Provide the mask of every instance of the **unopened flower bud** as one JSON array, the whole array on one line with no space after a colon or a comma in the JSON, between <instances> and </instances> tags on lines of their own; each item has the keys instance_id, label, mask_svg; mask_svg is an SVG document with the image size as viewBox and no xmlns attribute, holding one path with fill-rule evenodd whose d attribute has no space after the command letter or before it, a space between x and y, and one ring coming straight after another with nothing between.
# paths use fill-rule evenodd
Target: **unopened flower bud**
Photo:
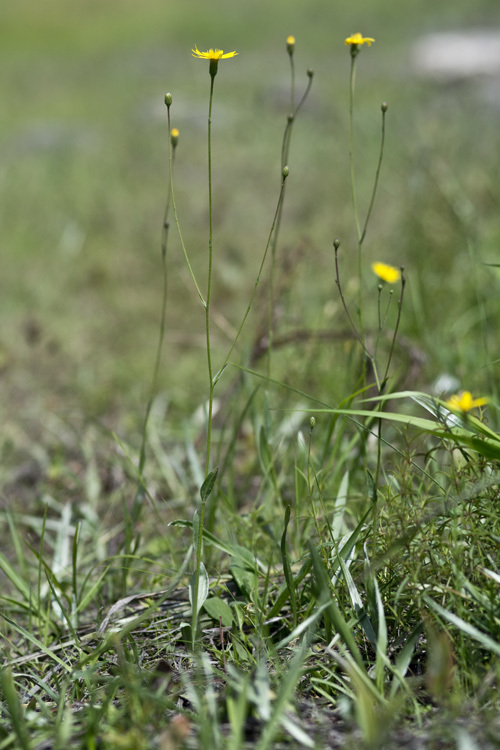
<instances>
[{"instance_id":1,"label":"unopened flower bud","mask_svg":"<svg viewBox=\"0 0 500 750\"><path fill-rule=\"evenodd\" d=\"M340 240L337 238L335 238L333 242L334 249L337 250L340 246Z\"/></svg>"},{"instance_id":2,"label":"unopened flower bud","mask_svg":"<svg viewBox=\"0 0 500 750\"><path fill-rule=\"evenodd\" d=\"M172 103L172 97L171 93L166 93L165 96L165 105L168 107L170 107Z\"/></svg>"},{"instance_id":3,"label":"unopened flower bud","mask_svg":"<svg viewBox=\"0 0 500 750\"><path fill-rule=\"evenodd\" d=\"M315 426L316 422L315 418L313 415L310 419L310 426L311 430L313 430Z\"/></svg>"},{"instance_id":4,"label":"unopened flower bud","mask_svg":"<svg viewBox=\"0 0 500 750\"><path fill-rule=\"evenodd\" d=\"M314 74L313 68L312 70L310 67L307 71L307 76L311 79L313 78Z\"/></svg>"},{"instance_id":5,"label":"unopened flower bud","mask_svg":"<svg viewBox=\"0 0 500 750\"><path fill-rule=\"evenodd\" d=\"M282 175L283 179L286 179L288 177L289 173L289 167L287 166L285 166L282 171Z\"/></svg>"},{"instance_id":6,"label":"unopened flower bud","mask_svg":"<svg viewBox=\"0 0 500 750\"><path fill-rule=\"evenodd\" d=\"M382 113L386 113L388 109L388 105L384 100L381 105L381 109Z\"/></svg>"}]
</instances>

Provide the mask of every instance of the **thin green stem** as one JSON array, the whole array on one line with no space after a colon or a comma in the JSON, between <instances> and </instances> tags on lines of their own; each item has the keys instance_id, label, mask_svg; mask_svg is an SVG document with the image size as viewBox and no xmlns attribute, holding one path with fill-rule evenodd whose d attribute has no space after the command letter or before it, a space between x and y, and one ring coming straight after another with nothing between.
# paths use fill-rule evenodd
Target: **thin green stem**
<instances>
[{"instance_id":1,"label":"thin green stem","mask_svg":"<svg viewBox=\"0 0 500 750\"><path fill-rule=\"evenodd\" d=\"M214 387L228 363L241 334L246 321L251 309L262 273L277 221L277 218L283 201L286 176L282 174L282 180L280 192L272 224L269 233L268 238L262 259L258 271L250 299L242 320L235 337L221 367L215 376L214 381Z\"/></svg>"},{"instance_id":2,"label":"thin green stem","mask_svg":"<svg viewBox=\"0 0 500 750\"><path fill-rule=\"evenodd\" d=\"M366 235L367 230L373 207L378 186L379 179L384 152L385 138L385 118L387 110L387 104L384 102L381 107L382 117L381 140L379 155L374 184L368 210L360 240L360 244L362 244Z\"/></svg>"},{"instance_id":3,"label":"thin green stem","mask_svg":"<svg viewBox=\"0 0 500 750\"><path fill-rule=\"evenodd\" d=\"M351 194L358 247L358 302L359 336L364 345L364 330L362 306L362 235L359 217L355 176L354 159L354 126L353 122L354 102L355 81L356 75L356 51L352 47L351 52L350 81L349 94L349 153ZM363 382L366 378L366 368L363 362Z\"/></svg>"},{"instance_id":4,"label":"thin green stem","mask_svg":"<svg viewBox=\"0 0 500 750\"><path fill-rule=\"evenodd\" d=\"M211 345L210 324L210 308L212 284L213 244L213 218L212 195L212 160L211 137L211 126L213 95L215 72L211 77L208 118L208 192L209 214L209 244L208 267L207 293L205 303L205 321L207 358L209 385L209 399L207 421L207 444L205 470L205 477L209 472L211 448L212 429L214 385L212 370ZM202 514L204 514L204 508L202 505ZM200 529L204 528L201 522Z\"/></svg>"},{"instance_id":5,"label":"thin green stem","mask_svg":"<svg viewBox=\"0 0 500 750\"><path fill-rule=\"evenodd\" d=\"M209 216L208 274L207 283L207 293L204 301L207 362L209 385L208 411L207 418L207 435L205 469L205 481L209 474L212 437L213 405L214 395L214 381L212 367L210 319L210 308L212 285L213 247L213 214L212 191L212 162L211 127L214 81L218 66L211 63L209 72L211 80L210 89L208 115L208 194ZM198 614L199 583L202 560L202 548L204 523L208 494L204 493L202 487L201 498L201 503L198 526L198 533L194 541L195 545L195 572L193 577L191 635L191 646L194 651L197 640Z\"/></svg>"},{"instance_id":6,"label":"thin green stem","mask_svg":"<svg viewBox=\"0 0 500 750\"><path fill-rule=\"evenodd\" d=\"M372 366L378 390L380 391L380 384L376 362L374 357L367 348L364 340L355 325L350 314L342 289L341 285L338 258L338 249L340 245L339 240L334 240L334 254L335 262L336 282L343 307L354 334L361 346L363 351L363 357L369 360ZM365 373L365 367L363 364L364 371Z\"/></svg>"},{"instance_id":7,"label":"thin green stem","mask_svg":"<svg viewBox=\"0 0 500 750\"><path fill-rule=\"evenodd\" d=\"M404 268L401 266L401 292L398 304L398 313L393 335L391 346L381 387L381 389L384 389L387 381L390 365L394 351L397 336L401 319L403 301L406 282L404 274Z\"/></svg>"},{"instance_id":8,"label":"thin green stem","mask_svg":"<svg viewBox=\"0 0 500 750\"><path fill-rule=\"evenodd\" d=\"M289 54L291 75L290 106L290 111L287 117L287 122L283 135L281 153L281 168L282 172L288 166L289 152L293 125L298 114L309 94L312 85L313 73L312 69L307 71L308 79L308 84L296 108L295 107L295 68L293 54ZM279 238L284 200L284 189L282 184L282 194L281 201L278 205L278 212L274 222L275 230L272 237L271 254L271 263L268 300L268 338L267 361L267 376L271 377L271 369L273 338L274 284L277 246Z\"/></svg>"},{"instance_id":9,"label":"thin green stem","mask_svg":"<svg viewBox=\"0 0 500 750\"><path fill-rule=\"evenodd\" d=\"M351 189L351 193L357 237L359 245L359 251L361 250L362 234L360 226L357 199L354 164L354 145L353 122L354 98L356 71L356 55L351 52L350 83L349 112L349 157L350 167Z\"/></svg>"},{"instance_id":10,"label":"thin green stem","mask_svg":"<svg viewBox=\"0 0 500 750\"><path fill-rule=\"evenodd\" d=\"M173 149L171 146L169 152L170 176L170 189L173 213L176 226L183 253L188 269L190 275L195 287L197 293L204 307L206 306L206 302L196 279L183 238L178 217L173 180Z\"/></svg>"},{"instance_id":11,"label":"thin green stem","mask_svg":"<svg viewBox=\"0 0 500 750\"><path fill-rule=\"evenodd\" d=\"M168 218L170 210L172 195L173 173L175 154L175 149L172 144L171 131L170 105L167 105L167 116L169 140L169 183L163 219L161 242L162 288L162 299L158 340L150 392L144 416L138 470L138 485L132 509L131 517L134 525L138 521L145 495L143 474L146 461L146 454L147 432L152 406L158 389L159 374L165 334L165 325L168 289L167 248L168 244L169 222Z\"/></svg>"}]
</instances>

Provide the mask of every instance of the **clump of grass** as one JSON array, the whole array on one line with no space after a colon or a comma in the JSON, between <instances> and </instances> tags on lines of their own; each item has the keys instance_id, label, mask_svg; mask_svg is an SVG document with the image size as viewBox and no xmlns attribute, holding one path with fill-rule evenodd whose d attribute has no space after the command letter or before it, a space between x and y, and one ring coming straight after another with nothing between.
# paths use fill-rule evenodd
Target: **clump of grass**
<instances>
[{"instance_id":1,"label":"clump of grass","mask_svg":"<svg viewBox=\"0 0 500 750\"><path fill-rule=\"evenodd\" d=\"M212 119L219 61L237 55L216 50L192 53L209 63L208 149L208 244L205 292L183 236L172 167L181 136L170 120L176 97L167 93L170 182L162 230L161 259L163 293L157 350L139 448L116 436L111 462L120 468L119 489L106 490L96 461L108 436L101 435L77 458L82 480L79 504L63 499L67 487L46 485L42 520L8 512L3 517L14 555L0 555L0 567L8 585L0 613L5 665L1 673L1 747L67 746L140 748L332 746L332 735L341 734L343 746L395 747L406 734L430 740L448 722L450 743L472 746L493 734L500 652L498 479L500 437L493 424L493 404L466 391L449 397L403 388L404 347L400 339L406 278L402 269L380 261L369 264L365 242L382 173L387 105L382 103L381 143L368 205L361 220L355 179L354 86L357 59L363 44L375 41L357 34L346 39L350 54L349 153L357 277L347 284L340 270L340 241L334 240L332 287L346 321L338 336L346 350L340 366L347 387L315 392L307 375L315 370L315 356L303 358L299 334L280 342L275 308L282 289L291 285L280 265L280 229L285 220L285 186L293 174L291 131L311 89L311 70L298 105L295 87L296 40L290 35L286 42L292 84L279 162L280 187L253 287L221 362L216 364L212 333L215 310L213 272L218 261L214 214ZM168 413L157 393L167 317L170 211L176 225L181 251L203 316L208 384L200 413L186 425L183 445L165 439L161 426ZM279 349L291 343L299 367L293 369ZM459 723L465 705L484 722ZM248 330L254 307L263 308L252 337ZM109 503L109 524L100 524L98 509ZM367 295L366 272L378 277ZM325 351L335 336L318 336ZM393 284L399 283L399 302L393 303ZM244 330L251 343L242 348Z\"/></svg>"}]
</instances>

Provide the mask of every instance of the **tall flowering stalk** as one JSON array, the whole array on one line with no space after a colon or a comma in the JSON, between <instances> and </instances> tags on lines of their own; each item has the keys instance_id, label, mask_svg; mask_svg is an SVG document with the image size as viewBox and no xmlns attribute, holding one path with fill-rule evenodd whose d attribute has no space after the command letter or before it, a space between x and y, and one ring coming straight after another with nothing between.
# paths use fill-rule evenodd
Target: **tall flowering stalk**
<instances>
[{"instance_id":1,"label":"tall flowering stalk","mask_svg":"<svg viewBox=\"0 0 500 750\"><path fill-rule=\"evenodd\" d=\"M205 311L205 327L209 392L207 422L207 438L205 468L205 480L200 490L201 500L201 506L199 516L196 512L193 524L193 535L196 557L195 571L192 577L190 589L192 610L191 633L191 643L194 650L196 641L199 611L208 592L207 577L206 571L202 561L202 548L204 523L207 500L213 489L217 475L217 470L210 472L214 391L216 380L213 373L211 346L210 309L212 286L213 246L212 174L212 155L211 132L214 83L218 70L219 60L233 57L239 53L235 51L225 53L219 49L213 49L203 52L196 47L191 51L194 57L209 61L210 86L208 116L208 195L209 217L208 270L207 289L206 296L202 300ZM200 597L200 582L201 576L204 584L204 592Z\"/></svg>"},{"instance_id":2,"label":"tall flowering stalk","mask_svg":"<svg viewBox=\"0 0 500 750\"><path fill-rule=\"evenodd\" d=\"M165 334L165 322L167 302L168 284L167 252L169 228L169 215L173 196L172 191L172 178L175 154L179 139L179 129L171 128L170 109L172 102L172 95L167 92L165 99L168 115L168 131L170 135L169 146L169 169L170 177L163 219L161 242L162 284L162 300L158 340L150 392L144 416L138 470L138 485L132 509L131 517L133 525L137 523L142 509L145 493L143 474L146 462L146 448L148 425L152 407L158 388L159 374Z\"/></svg>"},{"instance_id":3,"label":"tall flowering stalk","mask_svg":"<svg viewBox=\"0 0 500 750\"><path fill-rule=\"evenodd\" d=\"M295 69L294 56L296 40L291 34L286 41L286 48L289 59L291 80L290 93L290 107L282 140L281 157L281 165L282 175L288 172L289 153L293 126L296 118L310 91L314 74L311 68L307 70L308 81L307 86L297 106L295 102ZM274 328L273 324L274 304L274 294L276 259L276 255L279 238L284 202L284 183L283 192L278 208L271 244L271 263L269 279L267 335L268 339L267 346L267 378L271 379L271 368Z\"/></svg>"},{"instance_id":4,"label":"tall flowering stalk","mask_svg":"<svg viewBox=\"0 0 500 750\"><path fill-rule=\"evenodd\" d=\"M345 44L349 46L351 58L350 75L349 100L349 152L351 191L358 246L358 281L359 285L358 300L358 309L360 336L364 343L364 330L362 310L362 245L366 229L366 222L364 230L361 228L357 200L354 163L354 140L353 125L354 97L356 74L356 60L360 51L360 47L366 43L369 47L375 40L372 38L364 38L360 33L356 33L345 39Z\"/></svg>"}]
</instances>

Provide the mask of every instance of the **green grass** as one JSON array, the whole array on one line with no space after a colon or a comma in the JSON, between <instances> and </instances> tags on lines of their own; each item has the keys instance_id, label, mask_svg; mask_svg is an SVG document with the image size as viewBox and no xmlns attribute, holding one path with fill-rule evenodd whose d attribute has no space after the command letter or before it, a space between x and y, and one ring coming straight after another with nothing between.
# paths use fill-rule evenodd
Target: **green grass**
<instances>
[{"instance_id":1,"label":"green grass","mask_svg":"<svg viewBox=\"0 0 500 750\"><path fill-rule=\"evenodd\" d=\"M421 3L418 14L386 0L370 5L359 0L334 9L328 2L190 4L111 2L23 2L0 9L2 284L0 355L2 441L0 528L1 635L0 747L162 748L399 747L496 747L499 741L497 688L500 660L497 356L498 280L497 262L499 185L494 158L500 144L494 109L481 94L481 82L446 85L416 78L409 65L410 44L424 32L493 24L496 2ZM224 361L248 305L279 197L281 142L289 108L289 67L284 40L294 33L298 98L314 69L312 92L294 122L274 277L276 308L271 371L266 358L270 257L240 339L214 392L213 444L208 469L218 468L217 482L205 484L207 372L204 311L188 274L170 211L166 332L141 469L143 422L151 387L161 308L161 225L169 181L166 91L172 91L171 124L181 130L174 171L175 199L186 247L203 295L207 284L208 217L206 164L207 64L191 58L191 47L238 49L238 58L221 62L215 86L212 136L214 252L211 343L215 373ZM370 200L379 151L382 100L390 104L380 184L362 253L365 359L347 316L358 328L358 251L349 184L349 54L342 40L356 29L378 40L359 56L355 100L355 164L361 221ZM491 398L484 411L453 417L432 384L446 373L461 387ZM379 290L369 264L377 259L405 269L406 285L393 353L400 287ZM382 378L390 357L387 385L373 388L373 364ZM338 294L332 242L340 237ZM201 608L192 618L193 595Z\"/></svg>"}]
</instances>

